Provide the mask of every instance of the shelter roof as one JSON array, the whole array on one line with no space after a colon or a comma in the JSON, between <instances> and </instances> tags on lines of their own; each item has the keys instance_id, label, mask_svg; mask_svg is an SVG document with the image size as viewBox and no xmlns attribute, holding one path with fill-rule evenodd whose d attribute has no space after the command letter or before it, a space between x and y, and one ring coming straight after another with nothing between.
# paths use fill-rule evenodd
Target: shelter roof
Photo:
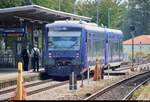
<instances>
[{"instance_id":1,"label":"shelter roof","mask_svg":"<svg viewBox=\"0 0 150 102\"><path fill-rule=\"evenodd\" d=\"M57 20L73 19L78 20L90 21L92 19L89 17L81 16L74 14L64 12L55 10L40 6L36 5L25 5L27 6L22 6L7 8L0 9L0 20L6 20L11 19L12 21L12 17L15 18L19 19L17 18L19 18L35 21L51 22Z\"/></svg>"}]
</instances>

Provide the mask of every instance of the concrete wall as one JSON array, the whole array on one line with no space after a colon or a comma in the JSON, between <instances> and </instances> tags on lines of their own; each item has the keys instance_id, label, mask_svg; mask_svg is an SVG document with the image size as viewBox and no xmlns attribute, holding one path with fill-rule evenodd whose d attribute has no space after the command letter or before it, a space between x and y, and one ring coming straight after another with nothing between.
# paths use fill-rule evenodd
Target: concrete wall
<instances>
[{"instance_id":1,"label":"concrete wall","mask_svg":"<svg viewBox=\"0 0 150 102\"><path fill-rule=\"evenodd\" d=\"M134 54L135 58L143 57L148 55L149 53L150 55L150 43L149 45L147 44L143 45L145 44L140 44L142 45L134 45ZM131 59L132 53L132 45L123 45L123 46L124 60L128 60Z\"/></svg>"}]
</instances>

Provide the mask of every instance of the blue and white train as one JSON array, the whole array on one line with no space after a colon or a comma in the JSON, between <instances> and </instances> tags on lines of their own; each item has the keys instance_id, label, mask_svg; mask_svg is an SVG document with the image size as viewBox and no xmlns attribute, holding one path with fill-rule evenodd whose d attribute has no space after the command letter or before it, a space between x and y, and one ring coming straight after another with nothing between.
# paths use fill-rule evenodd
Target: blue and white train
<instances>
[{"instance_id":1,"label":"blue and white train","mask_svg":"<svg viewBox=\"0 0 150 102\"><path fill-rule=\"evenodd\" d=\"M110 29L99 27L98 26L94 24L81 21L55 21L54 23L48 24L46 26L47 32L45 36L44 60L45 70L48 75L55 76L68 76L73 72L75 72L75 74L79 75L81 71L95 65L96 60L96 56L98 56L100 64L106 64L112 66L110 67L118 66L121 64L122 58L122 45L123 35L121 31L120 30Z\"/></svg>"}]
</instances>

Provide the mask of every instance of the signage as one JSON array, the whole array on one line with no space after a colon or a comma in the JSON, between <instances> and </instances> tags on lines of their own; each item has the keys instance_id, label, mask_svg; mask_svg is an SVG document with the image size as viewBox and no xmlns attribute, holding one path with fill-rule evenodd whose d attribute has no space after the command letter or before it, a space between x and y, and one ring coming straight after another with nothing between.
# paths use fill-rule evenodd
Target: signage
<instances>
[{"instance_id":1,"label":"signage","mask_svg":"<svg viewBox=\"0 0 150 102\"><path fill-rule=\"evenodd\" d=\"M25 32L24 28L0 28L0 32L3 33L24 33Z\"/></svg>"},{"instance_id":2,"label":"signage","mask_svg":"<svg viewBox=\"0 0 150 102\"><path fill-rule=\"evenodd\" d=\"M37 46L38 48L38 38L39 34L38 30L34 30L33 33L33 38L34 46Z\"/></svg>"},{"instance_id":3,"label":"signage","mask_svg":"<svg viewBox=\"0 0 150 102\"><path fill-rule=\"evenodd\" d=\"M25 32L24 28L6 28L5 30L4 28L4 33L24 33Z\"/></svg>"}]
</instances>

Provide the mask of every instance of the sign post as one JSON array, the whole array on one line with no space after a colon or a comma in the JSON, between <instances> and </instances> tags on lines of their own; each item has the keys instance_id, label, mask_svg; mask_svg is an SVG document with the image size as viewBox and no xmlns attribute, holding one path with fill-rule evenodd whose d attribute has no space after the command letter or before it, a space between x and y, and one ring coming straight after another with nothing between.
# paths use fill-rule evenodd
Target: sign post
<instances>
[{"instance_id":1,"label":"sign post","mask_svg":"<svg viewBox=\"0 0 150 102\"><path fill-rule=\"evenodd\" d=\"M81 72L82 81L80 87L83 87L83 72Z\"/></svg>"},{"instance_id":2,"label":"sign post","mask_svg":"<svg viewBox=\"0 0 150 102\"><path fill-rule=\"evenodd\" d=\"M104 67L105 66L101 67L101 79L104 79Z\"/></svg>"},{"instance_id":3,"label":"sign post","mask_svg":"<svg viewBox=\"0 0 150 102\"><path fill-rule=\"evenodd\" d=\"M70 74L69 83L69 89L72 90L77 90L77 77L74 73L73 71L71 75Z\"/></svg>"},{"instance_id":4,"label":"sign post","mask_svg":"<svg viewBox=\"0 0 150 102\"><path fill-rule=\"evenodd\" d=\"M89 72L89 66L88 68L87 75L88 83L89 85L89 81L90 73L89 75L90 70Z\"/></svg>"},{"instance_id":5,"label":"sign post","mask_svg":"<svg viewBox=\"0 0 150 102\"><path fill-rule=\"evenodd\" d=\"M108 80L109 78L110 75L109 74L110 66L108 64Z\"/></svg>"}]
</instances>

